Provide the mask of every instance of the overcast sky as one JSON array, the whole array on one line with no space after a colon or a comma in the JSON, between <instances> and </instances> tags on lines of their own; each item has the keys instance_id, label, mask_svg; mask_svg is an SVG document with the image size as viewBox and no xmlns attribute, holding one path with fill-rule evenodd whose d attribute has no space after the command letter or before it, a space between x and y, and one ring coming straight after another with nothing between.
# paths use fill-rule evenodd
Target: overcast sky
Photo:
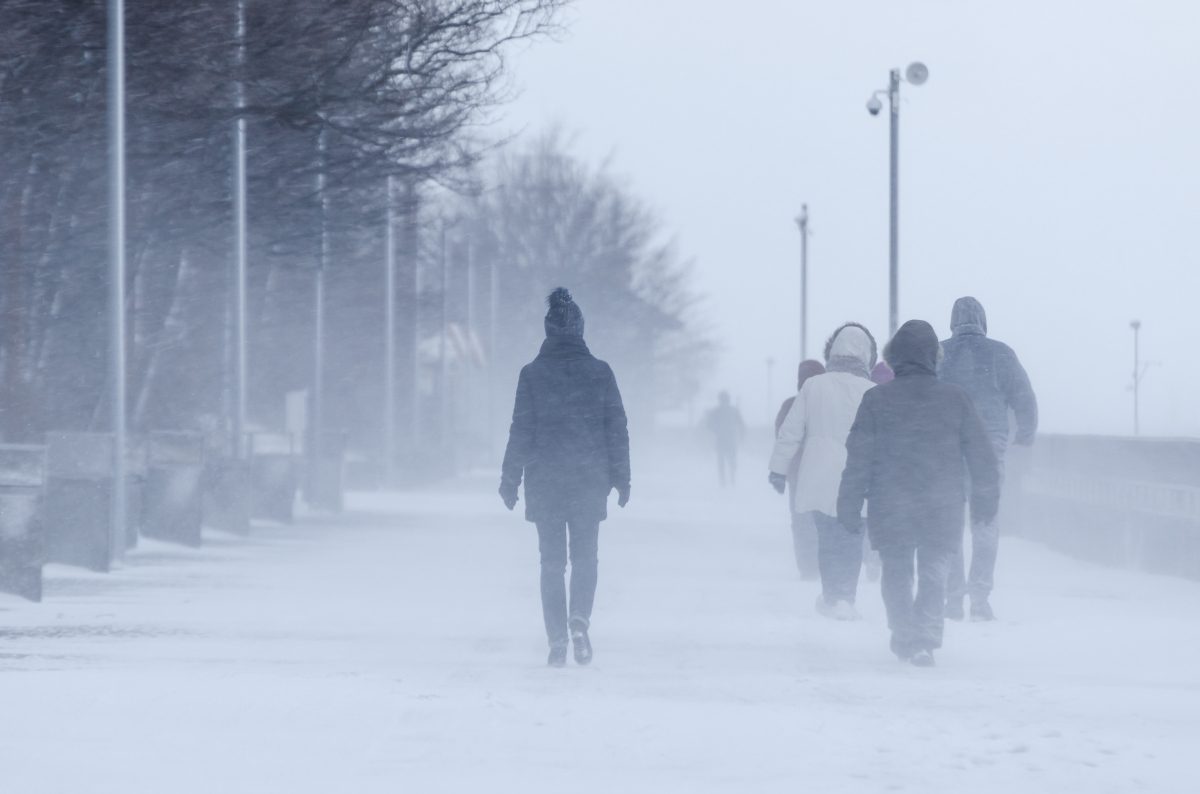
<instances>
[{"instance_id":1,"label":"overcast sky","mask_svg":"<svg viewBox=\"0 0 1200 794\"><path fill-rule=\"evenodd\" d=\"M974 294L988 310L990 336L1011 344L1027 368L1039 397L1046 432L1132 433L1132 318L1143 320L1142 357L1152 362L1142 386L1142 432L1153 435L1200 435L1200 369L1193 355L1200 281L1196 257L1200 193L1200 2L847 2L656 0L576 0L566 35L521 54L514 63L522 95L507 111L504 125L536 131L555 123L578 135L574 153L599 164L605 157L661 215L689 258L724 352L696 407L727 387L738 399L749 422L764 423L767 413L766 358L775 358L774 403L792 393L799 354L799 235L793 220L804 201L810 212L809 356L818 357L825 337L843 320L861 320L883 341L887 331L888 134L886 113L874 118L864 109L871 92L886 85L888 70L921 59L931 71L926 85L901 87L900 315L929 320L945 338L953 299Z\"/></svg>"}]
</instances>

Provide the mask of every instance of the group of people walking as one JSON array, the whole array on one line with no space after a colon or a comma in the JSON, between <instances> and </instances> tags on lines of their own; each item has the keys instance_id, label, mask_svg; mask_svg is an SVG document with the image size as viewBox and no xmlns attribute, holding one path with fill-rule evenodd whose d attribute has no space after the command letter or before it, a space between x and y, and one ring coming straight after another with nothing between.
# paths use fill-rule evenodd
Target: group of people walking
<instances>
[{"instance_id":1,"label":"group of people walking","mask_svg":"<svg viewBox=\"0 0 1200 794\"><path fill-rule=\"evenodd\" d=\"M972 297L959 298L951 312L951 338L940 343L931 324L916 319L905 323L883 350L885 371L877 364L874 340L864 327L852 322L834 331L825 348L826 365L805 361L800 368L801 388L778 423L768 481L782 494L791 482L794 543L802 576L807 570L801 531L807 515L815 525L817 566L822 586L817 612L838 619L856 620L855 599L862 562L864 530L881 562L881 589L891 633L891 650L901 659L922 667L934 664L933 651L941 647L944 618L964 619L964 599L969 593L973 620L994 620L990 601L999 535L998 515L1004 455L1010 432L1009 411L1017 418L1016 444L1031 445L1037 426L1037 403L1027 376L1010 347L988 338L984 308ZM973 551L969 577L964 570L963 539L968 503Z\"/></svg>"},{"instance_id":2,"label":"group of people walking","mask_svg":"<svg viewBox=\"0 0 1200 794\"><path fill-rule=\"evenodd\" d=\"M879 354L876 341L864 325L849 322L832 333L824 348L825 363L806 361L800 364L797 393L781 407L768 479L780 494L789 491L795 556L803 578L819 575L822 589L816 608L824 616L852 621L866 545L877 558L893 653L906 662L929 667L942 641L944 617L962 619L968 594L972 619L995 619L989 602L999 534L997 519L1010 409L1018 421L1014 444L1031 444L1037 427L1037 404L1027 376L1010 347L987 337L986 315L978 301L967 296L954 303L950 339L941 343L929 322L906 322ZM591 355L583 339L584 315L565 288L551 292L544 324L546 338L536 359L521 370L499 492L507 508L514 509L523 479L526 519L536 524L541 558L541 597L551 666L564 666L570 646L579 665L591 662L590 620L596 587L599 523L607 517L607 498L615 488L621 508L630 497L629 437L621 396L611 367ZM721 485L735 478L734 452L745 427L724 392L708 422L717 439ZM973 546L972 566L967 576L962 547L968 502ZM571 567L570 588L564 583L568 561Z\"/></svg>"}]
</instances>

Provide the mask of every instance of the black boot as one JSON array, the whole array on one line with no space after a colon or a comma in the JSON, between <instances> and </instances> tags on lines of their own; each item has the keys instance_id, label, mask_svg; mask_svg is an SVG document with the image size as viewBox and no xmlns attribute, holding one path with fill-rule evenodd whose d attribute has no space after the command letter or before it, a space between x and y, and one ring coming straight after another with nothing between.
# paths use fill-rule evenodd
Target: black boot
<instances>
[{"instance_id":1,"label":"black boot","mask_svg":"<svg viewBox=\"0 0 1200 794\"><path fill-rule=\"evenodd\" d=\"M970 611L971 620L975 622L986 622L996 620L987 598L978 599L973 596L971 600Z\"/></svg>"},{"instance_id":2,"label":"black boot","mask_svg":"<svg viewBox=\"0 0 1200 794\"><path fill-rule=\"evenodd\" d=\"M567 649L565 646L555 646L550 649L549 656L547 662L548 666L558 668L564 667L566 663Z\"/></svg>"},{"instance_id":3,"label":"black boot","mask_svg":"<svg viewBox=\"0 0 1200 794\"><path fill-rule=\"evenodd\" d=\"M570 631L574 652L575 661L580 665L588 665L592 659L592 649L586 626L582 623L577 621L571 623Z\"/></svg>"}]
</instances>

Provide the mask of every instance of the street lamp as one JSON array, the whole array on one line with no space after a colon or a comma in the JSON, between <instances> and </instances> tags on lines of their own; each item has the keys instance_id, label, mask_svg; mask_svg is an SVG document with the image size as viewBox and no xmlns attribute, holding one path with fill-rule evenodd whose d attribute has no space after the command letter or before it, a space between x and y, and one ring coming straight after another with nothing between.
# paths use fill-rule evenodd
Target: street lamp
<instances>
[{"instance_id":1,"label":"street lamp","mask_svg":"<svg viewBox=\"0 0 1200 794\"><path fill-rule=\"evenodd\" d=\"M889 248L889 338L895 334L898 324L898 150L900 69L890 70L889 87L873 93L865 106L872 116L878 115L883 107L879 95L887 94L891 111L890 116L890 225ZM928 79L928 69L922 62L912 62L905 71L905 81L915 86L923 84Z\"/></svg>"},{"instance_id":2,"label":"street lamp","mask_svg":"<svg viewBox=\"0 0 1200 794\"><path fill-rule=\"evenodd\" d=\"M1139 418L1139 396L1138 391L1142 373L1139 358L1139 335L1141 324L1140 320L1134 320L1129 324L1134 333L1134 359L1133 382L1134 408L1134 436L1140 435Z\"/></svg>"},{"instance_id":3,"label":"street lamp","mask_svg":"<svg viewBox=\"0 0 1200 794\"><path fill-rule=\"evenodd\" d=\"M800 358L802 362L807 359L807 240L808 234L807 225L808 219L807 204L802 204L801 214L794 219L801 233L800 305Z\"/></svg>"}]
</instances>

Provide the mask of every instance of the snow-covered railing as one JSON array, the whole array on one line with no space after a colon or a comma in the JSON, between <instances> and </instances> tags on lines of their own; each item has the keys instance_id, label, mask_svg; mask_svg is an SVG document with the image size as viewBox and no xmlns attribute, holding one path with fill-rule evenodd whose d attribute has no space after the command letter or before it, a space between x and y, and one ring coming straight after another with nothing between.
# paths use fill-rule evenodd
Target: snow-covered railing
<instances>
[{"instance_id":1,"label":"snow-covered railing","mask_svg":"<svg viewBox=\"0 0 1200 794\"><path fill-rule=\"evenodd\" d=\"M1082 558L1115 565L1200 579L1200 440L1043 435L1031 449L1011 448L1008 458L1009 483L1006 493L1001 525L1011 532L1045 541L1056 548Z\"/></svg>"}]
</instances>

